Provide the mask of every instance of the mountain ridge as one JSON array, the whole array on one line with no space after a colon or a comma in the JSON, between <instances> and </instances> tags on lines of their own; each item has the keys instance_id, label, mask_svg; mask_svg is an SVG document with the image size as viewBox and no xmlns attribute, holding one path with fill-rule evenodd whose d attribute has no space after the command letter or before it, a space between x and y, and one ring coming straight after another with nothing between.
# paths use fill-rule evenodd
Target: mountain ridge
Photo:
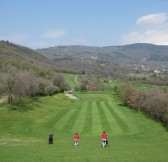
<instances>
[{"instance_id":1,"label":"mountain ridge","mask_svg":"<svg viewBox=\"0 0 168 162\"><path fill-rule=\"evenodd\" d=\"M36 51L47 57L51 59L63 58L70 57L78 59L84 58L86 59L95 58L115 63L127 65L128 64L146 64L152 66L160 66L161 64L168 65L168 46L164 45L157 45L146 43L136 43L134 44L125 45L113 46L99 47L91 46L69 45L71 46L56 46L47 48L37 49Z\"/></svg>"}]
</instances>

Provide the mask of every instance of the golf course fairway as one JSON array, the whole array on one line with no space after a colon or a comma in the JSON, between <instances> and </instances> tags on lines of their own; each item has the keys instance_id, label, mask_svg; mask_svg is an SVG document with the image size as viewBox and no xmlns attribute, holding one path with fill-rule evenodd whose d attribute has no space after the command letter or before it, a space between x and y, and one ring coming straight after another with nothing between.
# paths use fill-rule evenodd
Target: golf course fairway
<instances>
[{"instance_id":1,"label":"golf course fairway","mask_svg":"<svg viewBox=\"0 0 168 162\"><path fill-rule=\"evenodd\" d=\"M75 94L78 99L74 100L69 98L63 94L59 94L52 96L42 97L31 99L27 99L13 110L9 111L7 103L0 103L0 162L80 162L149 162L164 162L168 161L168 132L162 125L162 124L144 115L143 113L132 110L122 104L115 95L107 92L91 92L79 93L79 92ZM109 147L101 147L101 135L104 130L108 135ZM80 135L79 146L73 146L75 132ZM48 134L52 132L54 136L54 144L50 145L48 143Z\"/></svg>"}]
</instances>

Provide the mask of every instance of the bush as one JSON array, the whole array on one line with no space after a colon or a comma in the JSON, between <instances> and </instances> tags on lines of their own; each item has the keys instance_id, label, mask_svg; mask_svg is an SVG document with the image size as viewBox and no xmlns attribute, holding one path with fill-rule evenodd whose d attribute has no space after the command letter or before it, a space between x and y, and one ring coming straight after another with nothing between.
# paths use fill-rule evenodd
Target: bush
<instances>
[{"instance_id":1,"label":"bush","mask_svg":"<svg viewBox=\"0 0 168 162\"><path fill-rule=\"evenodd\" d=\"M126 104L132 108L139 111L142 111L149 115L153 118L162 122L164 125L168 127L168 93L165 91L158 89L152 89L148 91L142 92L135 90L128 84L123 84L118 87L117 92L121 100Z\"/></svg>"},{"instance_id":2,"label":"bush","mask_svg":"<svg viewBox=\"0 0 168 162\"><path fill-rule=\"evenodd\" d=\"M133 94L133 89L131 85L129 84L123 84L119 85L119 87L117 88L117 92L120 98L124 103L126 105L128 105L130 103L131 97Z\"/></svg>"}]
</instances>

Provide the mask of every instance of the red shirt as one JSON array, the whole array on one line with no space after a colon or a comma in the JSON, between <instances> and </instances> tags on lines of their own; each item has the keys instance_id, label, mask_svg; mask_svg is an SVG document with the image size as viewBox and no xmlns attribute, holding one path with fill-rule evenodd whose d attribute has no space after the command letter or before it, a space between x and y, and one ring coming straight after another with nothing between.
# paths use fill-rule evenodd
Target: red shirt
<instances>
[{"instance_id":1,"label":"red shirt","mask_svg":"<svg viewBox=\"0 0 168 162\"><path fill-rule=\"evenodd\" d=\"M102 139L106 139L107 138L107 134L105 133L102 134Z\"/></svg>"},{"instance_id":2,"label":"red shirt","mask_svg":"<svg viewBox=\"0 0 168 162\"><path fill-rule=\"evenodd\" d=\"M74 138L76 140L80 139L79 138L79 135L75 135Z\"/></svg>"}]
</instances>

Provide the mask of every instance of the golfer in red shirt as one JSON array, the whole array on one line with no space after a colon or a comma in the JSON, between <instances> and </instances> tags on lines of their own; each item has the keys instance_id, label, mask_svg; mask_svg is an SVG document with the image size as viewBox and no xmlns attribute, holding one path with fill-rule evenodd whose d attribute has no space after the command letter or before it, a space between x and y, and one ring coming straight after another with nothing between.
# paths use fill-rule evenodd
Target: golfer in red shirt
<instances>
[{"instance_id":1,"label":"golfer in red shirt","mask_svg":"<svg viewBox=\"0 0 168 162\"><path fill-rule=\"evenodd\" d=\"M79 136L77 132L74 137L74 146L78 146L79 144L78 139L79 141Z\"/></svg>"},{"instance_id":2,"label":"golfer in red shirt","mask_svg":"<svg viewBox=\"0 0 168 162\"><path fill-rule=\"evenodd\" d=\"M105 147L107 143L107 138L108 136L104 130L102 136L102 142L103 140L102 145L104 147Z\"/></svg>"}]
</instances>

